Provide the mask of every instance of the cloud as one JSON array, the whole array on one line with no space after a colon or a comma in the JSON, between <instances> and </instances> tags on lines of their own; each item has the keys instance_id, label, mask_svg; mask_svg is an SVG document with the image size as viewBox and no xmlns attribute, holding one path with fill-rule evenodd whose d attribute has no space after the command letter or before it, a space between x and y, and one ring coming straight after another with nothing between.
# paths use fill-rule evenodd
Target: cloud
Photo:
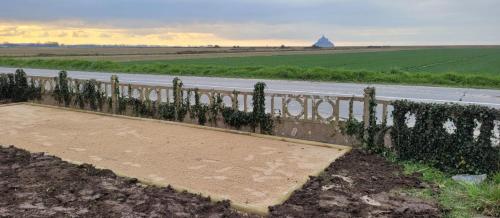
<instances>
[{"instance_id":1,"label":"cloud","mask_svg":"<svg viewBox=\"0 0 500 218\"><path fill-rule=\"evenodd\" d=\"M200 22L210 23L219 22L255 22L271 24L303 22L354 26L374 26L401 25L442 23L444 24L473 22L477 19L492 23L500 19L496 14L500 5L500 1L494 0L385 0L329 0L238 0L135 0L74 0L70 1L62 0L17 0L2 2L2 8L0 8L0 19L8 19L30 21L46 21L75 19L98 24L109 24L125 26L129 28L141 26L137 24L151 25ZM137 21L131 23L127 21Z\"/></svg>"},{"instance_id":2,"label":"cloud","mask_svg":"<svg viewBox=\"0 0 500 218\"><path fill-rule=\"evenodd\" d=\"M106 33L102 33L98 36L101 38L110 38L113 36L111 35Z\"/></svg>"},{"instance_id":3,"label":"cloud","mask_svg":"<svg viewBox=\"0 0 500 218\"><path fill-rule=\"evenodd\" d=\"M42 33L39 35L39 37L44 38L50 37L50 36L49 32L46 31Z\"/></svg>"},{"instance_id":4,"label":"cloud","mask_svg":"<svg viewBox=\"0 0 500 218\"><path fill-rule=\"evenodd\" d=\"M78 30L80 31L75 31L72 33L72 37L77 38L88 38L89 36L89 34L84 31Z\"/></svg>"},{"instance_id":5,"label":"cloud","mask_svg":"<svg viewBox=\"0 0 500 218\"><path fill-rule=\"evenodd\" d=\"M5 28L0 28L0 36L4 37L13 36L20 36L24 34L25 34L25 32L20 30L16 27L3 27Z\"/></svg>"},{"instance_id":6,"label":"cloud","mask_svg":"<svg viewBox=\"0 0 500 218\"><path fill-rule=\"evenodd\" d=\"M136 40L154 38L168 42L182 39L177 34L182 34L197 42L202 38L225 41L229 44L239 41L245 42L275 42L279 44L311 43L320 35L325 34L336 41L341 45L351 43L357 44L435 44L439 43L454 44L463 43L500 44L500 17L498 13L500 1L496 0L340 0L158 0L43 0L17 0L3 2L0 11L0 22L64 28L69 31L53 35L55 39L67 37L59 34L70 34L76 39L93 37L88 31L101 32L95 37L103 39L118 36L127 36ZM9 30L0 30L0 37L28 34ZM84 29L87 35L77 32Z\"/></svg>"}]
</instances>

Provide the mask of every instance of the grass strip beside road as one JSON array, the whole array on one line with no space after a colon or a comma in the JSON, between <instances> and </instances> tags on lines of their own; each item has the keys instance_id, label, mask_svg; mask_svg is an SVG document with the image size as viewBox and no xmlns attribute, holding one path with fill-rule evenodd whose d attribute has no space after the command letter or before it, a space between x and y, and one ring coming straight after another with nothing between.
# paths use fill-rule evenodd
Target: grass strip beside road
<instances>
[{"instance_id":1,"label":"grass strip beside road","mask_svg":"<svg viewBox=\"0 0 500 218\"><path fill-rule=\"evenodd\" d=\"M446 73L424 72L410 72L398 70L379 71L351 70L322 67L278 66L240 66L206 65L179 64L164 62L135 62L131 63L123 62L99 61L71 60L45 59L22 59L0 58L0 66L23 68L39 68L65 70L73 70L107 72L114 72L148 74L195 76L227 77L238 78L277 79L336 82L370 83L393 84L420 85L441 86L462 87L485 88L500 89L500 75L485 73L462 73L452 72Z\"/></svg>"},{"instance_id":2,"label":"grass strip beside road","mask_svg":"<svg viewBox=\"0 0 500 218\"><path fill-rule=\"evenodd\" d=\"M431 198L436 200L445 211L446 217L475 217L479 214L491 217L500 217L500 173L489 175L487 180L482 183L477 185L454 181L450 176L436 169L423 164L407 162L402 165L404 165L405 173L409 174L416 173L421 173L424 181L434 184L438 189L437 191L430 188L419 190L406 190L411 194L423 198Z\"/></svg>"}]
</instances>

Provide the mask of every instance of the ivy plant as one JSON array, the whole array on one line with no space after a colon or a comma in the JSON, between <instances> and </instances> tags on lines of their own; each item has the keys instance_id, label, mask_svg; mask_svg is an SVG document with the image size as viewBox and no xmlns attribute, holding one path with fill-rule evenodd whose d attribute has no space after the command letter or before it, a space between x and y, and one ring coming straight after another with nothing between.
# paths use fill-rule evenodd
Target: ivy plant
<instances>
[{"instance_id":1,"label":"ivy plant","mask_svg":"<svg viewBox=\"0 0 500 218\"><path fill-rule=\"evenodd\" d=\"M420 103L402 100L394 102L394 109L393 113L394 125L391 131L393 146L399 158L403 160L413 160L428 163L442 170L452 173L471 173L473 174L498 172L500 168L500 148L493 146L491 140L494 129L494 120L498 120L499 110L483 106L473 105ZM412 128L408 126L407 121L410 114L415 115L415 124ZM449 122L453 123L455 128L452 132L449 127L444 124ZM479 127L479 134L475 138L474 130Z\"/></svg>"}]
</instances>

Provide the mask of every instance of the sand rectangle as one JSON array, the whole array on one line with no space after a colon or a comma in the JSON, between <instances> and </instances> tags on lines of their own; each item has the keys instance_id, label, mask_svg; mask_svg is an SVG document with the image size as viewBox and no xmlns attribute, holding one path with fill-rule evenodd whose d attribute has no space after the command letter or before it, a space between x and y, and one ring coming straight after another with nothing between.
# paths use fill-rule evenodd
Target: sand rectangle
<instances>
[{"instance_id":1,"label":"sand rectangle","mask_svg":"<svg viewBox=\"0 0 500 218\"><path fill-rule=\"evenodd\" d=\"M0 106L0 144L13 145L34 152L45 152L75 162L92 164L97 167L110 169L121 175L138 178L143 181L161 185L168 185L220 199L229 199L236 205L260 212L267 211L267 207L279 203L294 190L298 188L307 181L309 175L317 174L337 158L343 155L349 149L341 146L334 148L308 145L299 141L286 141L194 127L190 126L136 119L131 119L25 104Z\"/></svg>"}]
</instances>

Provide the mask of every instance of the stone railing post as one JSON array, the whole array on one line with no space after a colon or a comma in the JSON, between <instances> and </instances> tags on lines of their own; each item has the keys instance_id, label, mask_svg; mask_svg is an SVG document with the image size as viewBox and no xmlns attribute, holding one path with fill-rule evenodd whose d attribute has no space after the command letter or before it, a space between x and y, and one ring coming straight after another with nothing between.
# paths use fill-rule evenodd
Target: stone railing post
<instances>
[{"instance_id":1,"label":"stone railing post","mask_svg":"<svg viewBox=\"0 0 500 218\"><path fill-rule=\"evenodd\" d=\"M370 109L372 102L375 102L375 88L373 87L368 87L364 89L364 100L363 121L363 132L364 130L363 138L364 143L365 143L370 140L369 137L369 131L370 125L375 124L376 121L374 115L375 117L375 111L372 115ZM375 110L375 109L376 108L372 109Z\"/></svg>"},{"instance_id":2,"label":"stone railing post","mask_svg":"<svg viewBox=\"0 0 500 218\"><path fill-rule=\"evenodd\" d=\"M232 94L233 94L232 103L232 107L234 111L238 111L239 109L238 97L238 93L235 89Z\"/></svg>"},{"instance_id":3,"label":"stone railing post","mask_svg":"<svg viewBox=\"0 0 500 218\"><path fill-rule=\"evenodd\" d=\"M118 113L119 101L118 103L119 91L119 85L118 78L116 75L112 75L111 78L111 90L112 108L113 113L116 114Z\"/></svg>"}]
</instances>

